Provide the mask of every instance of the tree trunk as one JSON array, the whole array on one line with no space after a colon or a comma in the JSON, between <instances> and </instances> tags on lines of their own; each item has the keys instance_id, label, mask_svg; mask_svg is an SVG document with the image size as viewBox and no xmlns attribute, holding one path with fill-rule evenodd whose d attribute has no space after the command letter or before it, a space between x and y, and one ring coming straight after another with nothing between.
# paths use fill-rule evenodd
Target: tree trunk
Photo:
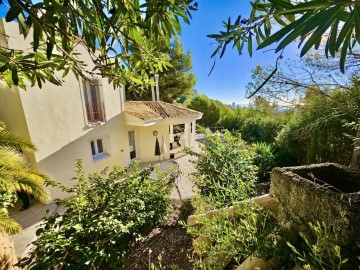
<instances>
[{"instance_id":1,"label":"tree trunk","mask_svg":"<svg viewBox=\"0 0 360 270\"><path fill-rule=\"evenodd\" d=\"M354 146L354 150L352 159L351 163L349 167L353 170L358 171L360 171L360 125L357 131L356 138Z\"/></svg>"},{"instance_id":2,"label":"tree trunk","mask_svg":"<svg viewBox=\"0 0 360 270\"><path fill-rule=\"evenodd\" d=\"M0 229L0 270L11 270L18 269L18 268L14 266L18 261L18 259L16 255L14 244L10 236L4 232L3 233Z\"/></svg>"}]
</instances>

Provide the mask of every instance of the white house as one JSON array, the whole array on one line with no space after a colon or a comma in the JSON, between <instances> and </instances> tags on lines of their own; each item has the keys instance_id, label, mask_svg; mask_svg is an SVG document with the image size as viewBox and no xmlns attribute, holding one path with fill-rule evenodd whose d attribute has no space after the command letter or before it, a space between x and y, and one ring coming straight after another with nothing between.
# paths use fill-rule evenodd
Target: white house
<instances>
[{"instance_id":1,"label":"white house","mask_svg":"<svg viewBox=\"0 0 360 270\"><path fill-rule=\"evenodd\" d=\"M100 171L103 167L118 164L122 166L127 165L135 159L141 162L146 162L160 160L155 154L155 141L157 136L159 141L164 140L166 147L165 157L169 158L169 147L173 124L185 124L185 145L192 147L195 142L195 128L196 120L202 118L202 113L157 100L153 101L125 101L124 88L113 89L106 79L77 80L73 74L68 74L62 86L55 86L49 83L45 84L41 89L37 87L29 87L26 91L14 86L10 89L6 84L0 84L0 119L6 123L8 129L33 142L39 150L33 154L27 154L27 158L56 181L68 185L72 184L69 180L75 176L74 169L76 159L82 159L85 173ZM17 23L6 23L1 19L0 24L0 45L12 49L29 49L29 42L19 35ZM52 198L63 198L67 195L57 189L51 189ZM84 61L91 67L92 63L85 50L79 49Z\"/></svg>"}]
</instances>

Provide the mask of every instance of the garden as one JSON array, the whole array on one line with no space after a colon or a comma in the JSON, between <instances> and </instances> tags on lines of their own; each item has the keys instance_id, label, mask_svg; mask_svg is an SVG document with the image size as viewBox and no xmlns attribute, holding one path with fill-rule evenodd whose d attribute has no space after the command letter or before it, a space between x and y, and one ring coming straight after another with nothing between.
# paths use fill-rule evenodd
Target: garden
<instances>
[{"instance_id":1,"label":"garden","mask_svg":"<svg viewBox=\"0 0 360 270\"><path fill-rule=\"evenodd\" d=\"M8 235L20 232L22 227L8 215L16 200L15 192L24 191L43 202L50 197L43 185L59 188L72 195L69 199L57 199L55 203L65 209L64 214L48 213L35 233L37 237L30 252L16 264L5 255L0 258L0 269L70 269L74 270L117 269L184 269L289 269L293 270L310 269L360 269L360 79L359 75L360 11L359 0L325 1L256 0L252 2L249 16L223 22L224 29L218 33L208 35L217 45L210 58L221 59L230 46L241 55L246 49L251 57L254 48L263 49L273 45L277 59L273 65L256 67L252 72L252 79L247 88L247 98L252 99L249 107L230 106L202 95L194 94L195 77L191 73L191 56L183 54L180 41L171 42L181 33L180 19L188 24L199 3L190 0L148 1L33 1L9 0L0 2L7 9L5 21L17 21L23 39L32 33L32 50L16 50L0 45L0 80L5 85L23 88L36 85L40 88L46 83L61 86L69 71L79 80L94 76L105 78L115 87L125 87L136 96L155 85L151 74L161 71L169 84L175 76L188 78L167 87L169 101L204 113L198 129L206 135L199 152L185 148L196 169L190 177L197 194L193 199L172 202L169 195L181 171L163 172L152 166L141 170L136 162L126 167L108 167L99 172L85 175L81 159L77 161L74 186L69 187L55 182L25 159L24 153L38 150L32 143L7 130L4 123L0 122L0 237L9 239ZM302 61L282 62L284 49L296 42ZM76 47L81 43L90 54L93 65L91 72L77 56ZM207 126L224 128L214 134L205 130ZM177 91L184 83L186 91ZM161 50L153 44L160 44L165 47ZM285 108L278 105L282 103L291 104ZM156 179L151 176L155 170Z\"/></svg>"},{"instance_id":2,"label":"garden","mask_svg":"<svg viewBox=\"0 0 360 270\"><path fill-rule=\"evenodd\" d=\"M212 133L207 133L200 152L195 152L189 148L184 150L193 158L196 171L190 176L199 195L190 200L174 202L170 200L170 193L179 172L164 173L154 166L141 170L136 163L124 169L117 167L105 169L86 178L83 173L81 160L77 165L76 185L71 188L54 183L74 195L71 199L57 200L57 204L65 206L66 212L62 215L55 213L45 217L42 225L36 232L38 237L30 254L18 264L24 269L253 269L258 266L262 269L356 269L360 262L359 229L357 218L358 204L359 175L337 164L338 175L331 175L333 168L318 165L315 169L311 166L278 168L272 170L270 195L257 190L257 182L267 181L263 177L273 167L273 159L268 165L268 155L262 155L258 148L227 131ZM296 191L291 179L305 178L313 174L322 179L326 177L332 181L339 181L339 175L345 176L343 169L347 171L350 190L333 190L345 186L332 183L313 188L312 181L301 183ZM321 207L311 206L324 202L323 196L331 194L337 197ZM150 174L155 170L157 178L153 179ZM310 195L313 189L321 195ZM333 207L328 214L326 209L329 205ZM310 199L300 194L309 194ZM314 209L309 213L309 207Z\"/></svg>"}]
</instances>

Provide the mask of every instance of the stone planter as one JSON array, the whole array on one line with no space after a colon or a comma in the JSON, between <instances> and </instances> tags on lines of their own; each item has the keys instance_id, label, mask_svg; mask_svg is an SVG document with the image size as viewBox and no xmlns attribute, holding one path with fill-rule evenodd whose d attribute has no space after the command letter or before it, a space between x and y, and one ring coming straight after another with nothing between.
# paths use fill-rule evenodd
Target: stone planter
<instances>
[{"instance_id":1,"label":"stone planter","mask_svg":"<svg viewBox=\"0 0 360 270\"><path fill-rule=\"evenodd\" d=\"M328 163L305 166L281 168L275 168L271 174L271 180L270 195L279 200L279 220L283 223L289 221L293 222L296 228L300 231L304 233L308 232L308 222L315 224L318 222L325 224L329 232L334 234L333 240L336 244L344 246L360 240L360 174L350 170L346 167L336 164Z\"/></svg>"}]
</instances>

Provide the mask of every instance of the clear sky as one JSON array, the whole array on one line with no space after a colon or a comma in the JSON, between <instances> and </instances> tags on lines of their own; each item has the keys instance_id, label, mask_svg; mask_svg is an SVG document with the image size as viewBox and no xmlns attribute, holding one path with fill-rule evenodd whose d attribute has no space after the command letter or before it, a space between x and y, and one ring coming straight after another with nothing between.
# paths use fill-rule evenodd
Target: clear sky
<instances>
[{"instance_id":1,"label":"clear sky","mask_svg":"<svg viewBox=\"0 0 360 270\"><path fill-rule=\"evenodd\" d=\"M264 52L253 50L253 55L252 59L245 50L242 55L238 55L237 51L229 46L225 54L221 60L217 59L215 68L210 76L207 76L213 64L213 59L209 58L217 45L211 44L214 41L205 35L217 33L223 29L222 21L227 21L229 15L234 22L239 14L248 19L251 8L250 1L238 0L198 0L198 10L191 13L193 18L189 25L183 23L182 33L180 39L183 44L184 50L190 50L192 54L193 64L193 71L197 78L197 83L194 88L201 94L206 94L211 98L219 100L225 103L230 103L245 104L250 101L245 98L246 84L251 81L251 70L258 65L275 64L276 58L274 51ZM294 45L285 49L284 58L295 58L297 54L297 47ZM0 17L5 17L6 10L4 6L0 6Z\"/></svg>"},{"instance_id":2,"label":"clear sky","mask_svg":"<svg viewBox=\"0 0 360 270\"><path fill-rule=\"evenodd\" d=\"M230 15L233 23L239 14L248 19L251 9L250 1L238 0L198 0L198 11L192 13L193 19L189 25L184 23L182 34L180 38L185 50L190 50L192 54L193 64L193 71L198 79L195 88L201 94L206 94L211 98L219 100L225 103L231 103L233 102L241 104L250 102L245 98L246 84L251 81L251 71L256 65L275 64L277 57L273 51L265 52L253 50L253 57L249 57L246 47L242 55L238 54L236 49L231 50L231 45L221 60L217 59L215 69L209 77L208 74L212 67L213 61L210 57L216 46L210 44L214 41L205 35L218 33L223 27L222 21L226 21ZM294 45L286 49L284 53L284 58L295 58L297 54L297 47Z\"/></svg>"}]
</instances>

